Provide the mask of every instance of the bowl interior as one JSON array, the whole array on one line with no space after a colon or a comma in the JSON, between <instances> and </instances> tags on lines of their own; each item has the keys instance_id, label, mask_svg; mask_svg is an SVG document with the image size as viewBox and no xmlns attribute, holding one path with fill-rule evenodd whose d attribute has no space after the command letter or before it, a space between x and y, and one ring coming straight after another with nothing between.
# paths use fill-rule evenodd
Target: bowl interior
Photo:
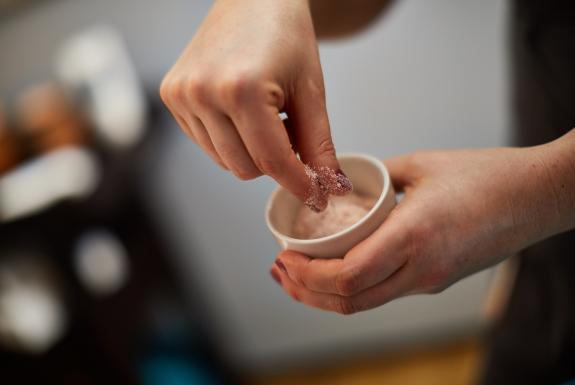
<instances>
[{"instance_id":1,"label":"bowl interior","mask_svg":"<svg viewBox=\"0 0 575 385\"><path fill-rule=\"evenodd\" d=\"M348 156L342 156L338 158L342 169L352 182L356 193L375 198L379 198L384 188L384 178L381 168L374 164L374 159L350 155ZM286 236L293 237L293 230L295 218L298 212L303 205L297 198L284 188L281 188L274 193L271 199L268 212L270 225L278 232Z\"/></svg>"}]
</instances>

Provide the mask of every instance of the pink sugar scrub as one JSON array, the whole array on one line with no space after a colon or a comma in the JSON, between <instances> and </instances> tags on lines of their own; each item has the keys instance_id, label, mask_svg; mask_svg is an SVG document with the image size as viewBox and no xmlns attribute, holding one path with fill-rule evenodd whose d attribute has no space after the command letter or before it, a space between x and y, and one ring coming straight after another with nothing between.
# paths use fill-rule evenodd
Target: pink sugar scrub
<instances>
[{"instance_id":1,"label":"pink sugar scrub","mask_svg":"<svg viewBox=\"0 0 575 385\"><path fill-rule=\"evenodd\" d=\"M372 197L361 195L354 192L343 196L336 196L330 197L328 207L323 211L318 213L311 210L304 206L302 206L296 216L293 229L293 237L300 239L315 239L331 235L339 232L353 225L363 218L375 204L377 199Z\"/></svg>"},{"instance_id":2,"label":"pink sugar scrub","mask_svg":"<svg viewBox=\"0 0 575 385\"><path fill-rule=\"evenodd\" d=\"M335 170L325 166L316 167L305 164L305 170L310 182L310 186L307 193L307 197L304 203L308 208L316 212L322 212L327 206L328 200L330 195L341 196L348 194L353 190L353 185L346 175L340 170Z\"/></svg>"}]
</instances>

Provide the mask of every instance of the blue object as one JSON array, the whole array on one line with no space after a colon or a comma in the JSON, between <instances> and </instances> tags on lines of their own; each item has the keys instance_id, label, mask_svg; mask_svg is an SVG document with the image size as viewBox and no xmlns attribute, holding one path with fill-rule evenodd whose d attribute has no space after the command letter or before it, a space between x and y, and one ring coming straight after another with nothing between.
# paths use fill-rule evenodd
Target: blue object
<instances>
[{"instance_id":1,"label":"blue object","mask_svg":"<svg viewBox=\"0 0 575 385\"><path fill-rule=\"evenodd\" d=\"M145 360L141 363L140 370L140 376L144 385L217 385L222 384L202 365L190 360L180 357L169 355L156 355Z\"/></svg>"}]
</instances>

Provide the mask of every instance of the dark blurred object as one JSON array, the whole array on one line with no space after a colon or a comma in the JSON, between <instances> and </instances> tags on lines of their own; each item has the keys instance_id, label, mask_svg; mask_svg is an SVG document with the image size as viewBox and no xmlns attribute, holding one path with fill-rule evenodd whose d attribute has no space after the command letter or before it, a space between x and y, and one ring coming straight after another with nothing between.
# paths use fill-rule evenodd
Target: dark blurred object
<instances>
[{"instance_id":1,"label":"dark blurred object","mask_svg":"<svg viewBox=\"0 0 575 385\"><path fill-rule=\"evenodd\" d=\"M7 116L1 101L0 102L0 176L15 166L21 157L19 144L15 137L14 133L10 129Z\"/></svg>"},{"instance_id":2,"label":"dark blurred object","mask_svg":"<svg viewBox=\"0 0 575 385\"><path fill-rule=\"evenodd\" d=\"M37 3L41 1L39 0L0 0L0 12L4 12L25 6L33 3Z\"/></svg>"},{"instance_id":3,"label":"dark blurred object","mask_svg":"<svg viewBox=\"0 0 575 385\"><path fill-rule=\"evenodd\" d=\"M139 370L141 380L144 385L166 385L193 384L211 385L222 384L225 377L220 367L215 371L213 356L207 355L197 347L204 345L203 337L192 331L203 328L198 325L190 329L190 323L183 312L180 305L169 296L165 295L156 297L153 302L153 311L150 315L149 320L148 335L140 350Z\"/></svg>"},{"instance_id":4,"label":"dark blurred object","mask_svg":"<svg viewBox=\"0 0 575 385\"><path fill-rule=\"evenodd\" d=\"M528 384L559 384L575 378L575 261L574 257L575 241L575 229L539 242L521 251L518 258L519 265L517 275L507 308L490 334L487 358L481 384L494 385L515 383ZM545 1L539 0L514 0L511 12L511 40L514 122L514 146L534 146L549 142L565 134L575 126L575 105L573 101L575 88L575 2L568 0Z\"/></svg>"},{"instance_id":5,"label":"dark blurred object","mask_svg":"<svg viewBox=\"0 0 575 385\"><path fill-rule=\"evenodd\" d=\"M0 0L0 19L9 17L15 15L18 11L22 11L31 6L37 4L46 2L46 0Z\"/></svg>"},{"instance_id":6,"label":"dark blurred object","mask_svg":"<svg viewBox=\"0 0 575 385\"><path fill-rule=\"evenodd\" d=\"M17 125L29 139L31 149L36 154L41 154L65 146L79 146L87 144L87 122L72 101L63 88L52 82L34 86L23 92L18 102L17 109Z\"/></svg>"},{"instance_id":7,"label":"dark blurred object","mask_svg":"<svg viewBox=\"0 0 575 385\"><path fill-rule=\"evenodd\" d=\"M5 162L11 169L0 176L0 313L0 382L24 384L125 384L168 385L174 383L222 384L228 371L214 348L203 306L199 299L182 298L180 288L169 263L171 251L158 232L142 201L138 169L153 142L153 129L158 126L159 109L151 109L119 34L111 27L95 27L82 32L65 43L57 58L57 80L33 86L24 91L15 104L15 131L23 141L27 156ZM13 261L28 256L25 269ZM54 274L29 274L25 271L50 271Z\"/></svg>"},{"instance_id":8,"label":"dark blurred object","mask_svg":"<svg viewBox=\"0 0 575 385\"><path fill-rule=\"evenodd\" d=\"M130 150L110 156L104 150L95 152L102 171L100 181L93 194L81 200L61 202L34 214L0 224L0 261L7 260L9 255L37 255L53 264L59 271L62 299L68 319L67 327L59 338L43 354L13 349L0 342L0 378L15 381L20 384L158 384L164 379L163 384L182 383L165 379L203 378L193 383L208 384L224 383L227 371L212 346L201 303L184 303L169 263L170 248L163 242L140 200L138 186L134 171L148 141ZM117 266L110 269L110 251L122 254L123 262L111 262ZM91 266L91 279L80 273L86 263ZM94 271L94 257L104 271ZM93 261L79 262L82 253ZM102 290L102 283L107 281L108 290ZM0 279L0 291L5 287Z\"/></svg>"}]
</instances>

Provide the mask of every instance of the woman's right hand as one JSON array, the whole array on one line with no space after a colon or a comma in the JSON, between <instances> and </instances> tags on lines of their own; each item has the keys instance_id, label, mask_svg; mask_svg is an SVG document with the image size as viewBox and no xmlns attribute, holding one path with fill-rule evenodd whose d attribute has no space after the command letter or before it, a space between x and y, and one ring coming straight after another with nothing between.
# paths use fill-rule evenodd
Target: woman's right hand
<instances>
[{"instance_id":1,"label":"woman's right hand","mask_svg":"<svg viewBox=\"0 0 575 385\"><path fill-rule=\"evenodd\" d=\"M326 166L334 170L339 170L331 137L325 102L324 84L315 35L309 9L308 0L217 0L193 39L163 81L160 92L163 100L184 131L218 164L244 181L266 173L305 202L314 187L306 175L303 163L318 167ZM286 128L279 116L279 112L287 112L290 122ZM322 210L328 202L324 199L313 203L314 209Z\"/></svg>"}]
</instances>

